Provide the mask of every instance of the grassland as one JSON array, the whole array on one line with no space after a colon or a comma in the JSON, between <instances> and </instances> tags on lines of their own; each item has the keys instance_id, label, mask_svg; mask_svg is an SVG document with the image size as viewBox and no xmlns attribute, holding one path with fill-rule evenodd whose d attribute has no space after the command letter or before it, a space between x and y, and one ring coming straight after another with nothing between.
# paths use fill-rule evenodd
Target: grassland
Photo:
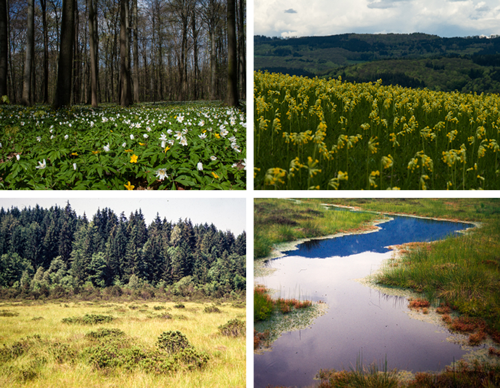
<instances>
[{"instance_id":1,"label":"grassland","mask_svg":"<svg viewBox=\"0 0 500 388\"><path fill-rule=\"evenodd\" d=\"M0 386L19 387L184 387L244 387L246 382L245 339L244 331L238 337L224 335L219 328L235 319L245 322L245 309L232 304L152 302L79 302L67 301L41 303L19 302L4 302L0 304L0 340L3 347L0 351ZM161 345L161 336L165 346L165 334L178 332L190 343L189 349L178 354ZM99 320L88 317L112 317L108 323L88 324ZM77 319L87 317L82 321Z\"/></svg>"},{"instance_id":2,"label":"grassland","mask_svg":"<svg viewBox=\"0 0 500 388\"><path fill-rule=\"evenodd\" d=\"M271 251L273 245L280 243L294 241L299 239L324 236L341 232L352 231L370 228L369 223L380 216L373 214L339 212L328 210L320 204L327 200L319 200L315 201L307 200L294 201L281 199L255 199L254 210L255 235L254 240L254 259L266 257Z\"/></svg>"}]
</instances>

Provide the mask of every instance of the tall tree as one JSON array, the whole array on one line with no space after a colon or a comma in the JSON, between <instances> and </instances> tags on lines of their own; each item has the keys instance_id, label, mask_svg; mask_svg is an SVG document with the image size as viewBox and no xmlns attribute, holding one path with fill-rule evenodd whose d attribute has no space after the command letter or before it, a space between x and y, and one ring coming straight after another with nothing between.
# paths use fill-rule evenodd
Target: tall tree
<instances>
[{"instance_id":1,"label":"tall tree","mask_svg":"<svg viewBox=\"0 0 500 388\"><path fill-rule=\"evenodd\" d=\"M121 0L120 17L120 89L121 87L120 102L121 106L126 107L131 104L131 91L130 72L129 49L129 0Z\"/></svg>"},{"instance_id":2,"label":"tall tree","mask_svg":"<svg viewBox=\"0 0 500 388\"><path fill-rule=\"evenodd\" d=\"M8 59L8 29L7 25L8 23L7 14L8 16L7 1L5 0L0 0L0 99L3 95L7 95L7 81Z\"/></svg>"},{"instance_id":3,"label":"tall tree","mask_svg":"<svg viewBox=\"0 0 500 388\"><path fill-rule=\"evenodd\" d=\"M237 68L237 55L236 32L236 8L235 4L236 0L227 0L227 28L228 50L228 67L227 90L227 99L226 101L228 105L236 107L239 106L237 84L238 75Z\"/></svg>"},{"instance_id":4,"label":"tall tree","mask_svg":"<svg viewBox=\"0 0 500 388\"><path fill-rule=\"evenodd\" d=\"M54 108L58 109L63 106L71 104L71 92L73 65L72 57L73 53L74 33L74 16L75 0L63 0L63 7L61 27L61 39L56 92L54 102Z\"/></svg>"},{"instance_id":5,"label":"tall tree","mask_svg":"<svg viewBox=\"0 0 500 388\"><path fill-rule=\"evenodd\" d=\"M88 0L89 23L90 47L90 57L91 62L90 66L91 70L91 77L90 75L91 83L91 101L92 107L98 107L98 49L97 36L98 38L97 25L98 27L96 13L94 6L94 0Z\"/></svg>"},{"instance_id":6,"label":"tall tree","mask_svg":"<svg viewBox=\"0 0 500 388\"><path fill-rule=\"evenodd\" d=\"M32 77L34 57L34 0L28 0L28 8L27 31L25 63L23 81L22 104L26 106L30 106L33 102L32 89Z\"/></svg>"},{"instance_id":7,"label":"tall tree","mask_svg":"<svg viewBox=\"0 0 500 388\"><path fill-rule=\"evenodd\" d=\"M47 9L47 0L40 0L40 4L42 9L42 17L43 37L44 43L43 66L43 102L48 104L49 97L48 93L49 75L49 50L47 16L46 7Z\"/></svg>"}]
</instances>

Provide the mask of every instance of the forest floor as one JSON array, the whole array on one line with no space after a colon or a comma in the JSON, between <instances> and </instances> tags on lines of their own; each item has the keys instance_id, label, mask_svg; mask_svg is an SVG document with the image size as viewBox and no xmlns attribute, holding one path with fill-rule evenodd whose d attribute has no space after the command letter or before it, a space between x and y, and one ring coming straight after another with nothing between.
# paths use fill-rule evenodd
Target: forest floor
<instances>
[{"instance_id":1,"label":"forest floor","mask_svg":"<svg viewBox=\"0 0 500 388\"><path fill-rule=\"evenodd\" d=\"M220 103L204 101L183 103L144 103L125 108L112 104L103 104L96 109L86 105L75 105L68 109L53 110L50 106L38 105L27 108L23 106L0 105L0 189L104 189L139 190L170 189L179 190L202 189L241 190L246 189L246 117L244 111L224 106Z\"/></svg>"},{"instance_id":2,"label":"forest floor","mask_svg":"<svg viewBox=\"0 0 500 388\"><path fill-rule=\"evenodd\" d=\"M207 387L243 387L246 383L246 360L245 325L246 309L239 304L225 303L203 303L145 302L141 300L133 302L79 302L69 301L40 303L0 301L0 343L4 346L0 351L0 386L19 387Z\"/></svg>"}]
</instances>

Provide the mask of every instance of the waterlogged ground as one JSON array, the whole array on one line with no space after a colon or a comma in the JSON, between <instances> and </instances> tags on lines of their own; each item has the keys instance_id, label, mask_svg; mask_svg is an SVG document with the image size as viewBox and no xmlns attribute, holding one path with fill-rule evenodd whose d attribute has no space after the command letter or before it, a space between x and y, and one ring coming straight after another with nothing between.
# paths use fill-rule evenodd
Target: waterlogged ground
<instances>
[{"instance_id":1,"label":"waterlogged ground","mask_svg":"<svg viewBox=\"0 0 500 388\"><path fill-rule=\"evenodd\" d=\"M301 386L314 384L314 376L321 368L350 369L360 359L366 364L377 362L381 366L387 357L388 367L413 371L440 370L462 356L467 352L459 345L446 340L451 335L447 330L429 323L409 318L406 297L391 296L362 284L354 280L368 276L378 270L384 260L390 259L393 253L385 247L415 241L431 241L473 226L469 224L438 221L408 217L394 217L394 220L380 224L381 231L365 234L351 235L301 244L294 250L285 252L285 256L269 261L268 266L276 270L267 272L267 276L256 277L255 282L275 290L275 296L300 298L326 302L330 306L327 314L316 319L311 326L303 330L286 333L272 344L272 351L255 355L255 387L264 387L268 385Z\"/></svg>"},{"instance_id":2,"label":"waterlogged ground","mask_svg":"<svg viewBox=\"0 0 500 388\"><path fill-rule=\"evenodd\" d=\"M209 103L191 104L142 104L124 108L113 105L105 105L95 109L88 106L74 106L69 109L53 110L48 106L36 106L28 108L19 106L0 106L0 189L225 189L246 189L246 117L242 111Z\"/></svg>"}]
</instances>

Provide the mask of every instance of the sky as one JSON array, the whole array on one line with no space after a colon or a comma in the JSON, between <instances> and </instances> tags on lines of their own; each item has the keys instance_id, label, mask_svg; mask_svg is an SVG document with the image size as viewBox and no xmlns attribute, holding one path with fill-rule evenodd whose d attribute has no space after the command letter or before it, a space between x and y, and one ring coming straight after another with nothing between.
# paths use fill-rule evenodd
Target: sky
<instances>
[{"instance_id":1,"label":"sky","mask_svg":"<svg viewBox=\"0 0 500 388\"><path fill-rule=\"evenodd\" d=\"M148 226L159 212L160 217L176 223L180 219L190 219L194 225L203 223L214 224L218 230L226 231L230 229L236 236L246 230L245 205L245 199L224 198L220 199L203 198L173 199L145 198L140 198L20 198L0 198L0 207L6 209L15 206L19 208L33 207L37 204L45 209L55 205L65 208L68 200L72 208L80 217L85 212L89 221L98 209L110 208L119 216L123 210L127 219L132 212L141 209Z\"/></svg>"},{"instance_id":2,"label":"sky","mask_svg":"<svg viewBox=\"0 0 500 388\"><path fill-rule=\"evenodd\" d=\"M446 37L462 37L467 36L500 34L500 1L496 0L255 0L254 21L254 34L259 35L284 37L323 36L347 33L408 33L419 32Z\"/></svg>"}]
</instances>

